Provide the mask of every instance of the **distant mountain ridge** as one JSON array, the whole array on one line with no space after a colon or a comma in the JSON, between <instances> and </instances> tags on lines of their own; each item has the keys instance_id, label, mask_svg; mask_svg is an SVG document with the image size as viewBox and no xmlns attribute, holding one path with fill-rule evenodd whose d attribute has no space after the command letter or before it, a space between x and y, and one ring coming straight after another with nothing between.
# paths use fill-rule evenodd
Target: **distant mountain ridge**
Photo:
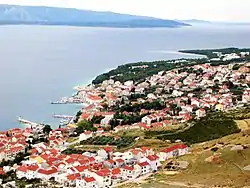
<instances>
[{"instance_id":1,"label":"distant mountain ridge","mask_svg":"<svg viewBox=\"0 0 250 188\"><path fill-rule=\"evenodd\" d=\"M184 23L172 20L167 20L154 18L150 17L138 16L108 12L98 12L94 11L64 8L45 7L39 6L29 6L7 5L0 5L0 24L4 25L13 24L28 24L33 25L37 24L46 25L61 25L84 26L117 27L176 27L189 26L189 24Z\"/></svg>"},{"instance_id":2,"label":"distant mountain ridge","mask_svg":"<svg viewBox=\"0 0 250 188\"><path fill-rule=\"evenodd\" d=\"M211 22L210 21L195 19L191 19L187 20L176 20L178 21L186 23L193 23L206 24L210 24Z\"/></svg>"}]
</instances>

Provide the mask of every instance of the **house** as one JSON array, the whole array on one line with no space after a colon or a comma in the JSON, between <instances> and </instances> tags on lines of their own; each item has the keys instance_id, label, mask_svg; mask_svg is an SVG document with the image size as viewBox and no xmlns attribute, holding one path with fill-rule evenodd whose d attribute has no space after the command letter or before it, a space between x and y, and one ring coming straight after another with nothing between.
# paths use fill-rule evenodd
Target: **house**
<instances>
[{"instance_id":1,"label":"house","mask_svg":"<svg viewBox=\"0 0 250 188\"><path fill-rule=\"evenodd\" d=\"M250 88L247 88L243 93L242 98L242 102L245 103L249 103L250 101Z\"/></svg>"},{"instance_id":2,"label":"house","mask_svg":"<svg viewBox=\"0 0 250 188\"><path fill-rule=\"evenodd\" d=\"M154 155L154 152L152 148L146 147L141 147L140 149L144 155L145 157L146 155L146 157L150 155Z\"/></svg>"},{"instance_id":3,"label":"house","mask_svg":"<svg viewBox=\"0 0 250 188\"><path fill-rule=\"evenodd\" d=\"M121 166L125 165L125 161L123 159L119 158L115 160L115 166L118 168L123 167Z\"/></svg>"},{"instance_id":4,"label":"house","mask_svg":"<svg viewBox=\"0 0 250 188\"><path fill-rule=\"evenodd\" d=\"M124 166L121 168L122 172L122 177L124 180L128 179L132 179L136 177L137 175L136 176L134 167L130 166L126 166L128 165Z\"/></svg>"},{"instance_id":5,"label":"house","mask_svg":"<svg viewBox=\"0 0 250 188\"><path fill-rule=\"evenodd\" d=\"M79 121L84 120L91 120L93 116L90 114L86 113L82 113L80 116Z\"/></svg>"},{"instance_id":6,"label":"house","mask_svg":"<svg viewBox=\"0 0 250 188\"><path fill-rule=\"evenodd\" d=\"M103 166L110 169L115 167L115 163L116 164L114 160L111 159L109 160L104 161L103 165L105 165Z\"/></svg>"},{"instance_id":7,"label":"house","mask_svg":"<svg viewBox=\"0 0 250 188\"><path fill-rule=\"evenodd\" d=\"M78 173L82 176L84 176L85 175L88 168L87 166L83 165L82 166L78 166L74 167L76 173Z\"/></svg>"},{"instance_id":8,"label":"house","mask_svg":"<svg viewBox=\"0 0 250 188\"><path fill-rule=\"evenodd\" d=\"M55 177L58 173L57 169L54 167L53 167L49 169L44 169L40 168L37 173L37 178L45 180L50 180L50 179Z\"/></svg>"},{"instance_id":9,"label":"house","mask_svg":"<svg viewBox=\"0 0 250 188\"><path fill-rule=\"evenodd\" d=\"M98 187L97 180L96 182L95 178L91 177L83 177L85 178L77 179L76 182L76 188L96 188Z\"/></svg>"},{"instance_id":10,"label":"house","mask_svg":"<svg viewBox=\"0 0 250 188\"><path fill-rule=\"evenodd\" d=\"M105 131L104 130L103 128L97 128L96 134L100 135L101 134Z\"/></svg>"},{"instance_id":11,"label":"house","mask_svg":"<svg viewBox=\"0 0 250 188\"><path fill-rule=\"evenodd\" d=\"M111 155L112 157L113 152L112 148L107 146L108 147L104 147L104 148L97 151L97 155L101 157L105 160L107 160Z\"/></svg>"},{"instance_id":12,"label":"house","mask_svg":"<svg viewBox=\"0 0 250 188\"><path fill-rule=\"evenodd\" d=\"M144 155L141 150L137 148L138 149L132 149L128 151L128 154L134 158L134 159L138 160L144 157Z\"/></svg>"},{"instance_id":13,"label":"house","mask_svg":"<svg viewBox=\"0 0 250 188\"><path fill-rule=\"evenodd\" d=\"M106 169L101 169L101 170L94 172L90 172L89 175L95 178L96 182L97 182L98 188L104 188L111 187L112 183L111 178L111 174L110 170Z\"/></svg>"},{"instance_id":14,"label":"house","mask_svg":"<svg viewBox=\"0 0 250 188\"><path fill-rule=\"evenodd\" d=\"M157 171L158 169L161 165L159 158L157 155L151 155L145 158L146 162L148 162L150 166L150 169L153 171Z\"/></svg>"},{"instance_id":15,"label":"house","mask_svg":"<svg viewBox=\"0 0 250 188\"><path fill-rule=\"evenodd\" d=\"M124 130L124 127L119 125L120 126L116 126L114 129L114 130L116 133L120 131Z\"/></svg>"},{"instance_id":16,"label":"house","mask_svg":"<svg viewBox=\"0 0 250 188\"><path fill-rule=\"evenodd\" d=\"M117 183L121 181L122 181L122 176L121 169L119 168L115 168L111 170L111 176L112 174L111 178L113 183Z\"/></svg>"},{"instance_id":17,"label":"house","mask_svg":"<svg viewBox=\"0 0 250 188\"><path fill-rule=\"evenodd\" d=\"M85 131L85 132L80 134L79 141L87 140L88 139L92 137L93 135L94 134L90 131Z\"/></svg>"},{"instance_id":18,"label":"house","mask_svg":"<svg viewBox=\"0 0 250 188\"><path fill-rule=\"evenodd\" d=\"M165 114L149 114L151 115L144 116L141 121L143 123L147 123L145 124L149 125L154 121L159 121L163 118Z\"/></svg>"},{"instance_id":19,"label":"house","mask_svg":"<svg viewBox=\"0 0 250 188\"><path fill-rule=\"evenodd\" d=\"M165 161L169 159L170 158L176 157L187 154L188 152L188 147L186 145L182 144L177 144L175 145L174 145L168 148L162 150L158 155L160 161Z\"/></svg>"},{"instance_id":20,"label":"house","mask_svg":"<svg viewBox=\"0 0 250 188\"><path fill-rule=\"evenodd\" d=\"M16 171L16 175L18 179L26 178L26 174L28 170L28 168L24 166L21 166L17 168Z\"/></svg>"},{"instance_id":21,"label":"house","mask_svg":"<svg viewBox=\"0 0 250 188\"><path fill-rule=\"evenodd\" d=\"M144 162L142 162L135 165L134 166L136 177L141 176L139 175L144 175L150 172L151 172L151 168L149 163L146 161Z\"/></svg>"},{"instance_id":22,"label":"house","mask_svg":"<svg viewBox=\"0 0 250 188\"><path fill-rule=\"evenodd\" d=\"M77 179L80 178L80 174L76 173L77 174L72 174L67 176L67 182L65 182L65 186L70 187L75 187L76 185Z\"/></svg>"},{"instance_id":23,"label":"house","mask_svg":"<svg viewBox=\"0 0 250 188\"><path fill-rule=\"evenodd\" d=\"M200 106L200 104L199 100L195 98L191 98L191 105L194 105L198 107Z\"/></svg>"},{"instance_id":24,"label":"house","mask_svg":"<svg viewBox=\"0 0 250 188\"><path fill-rule=\"evenodd\" d=\"M206 112L205 109L198 109L196 112L196 116L199 118L206 116Z\"/></svg>"},{"instance_id":25,"label":"house","mask_svg":"<svg viewBox=\"0 0 250 188\"><path fill-rule=\"evenodd\" d=\"M85 102L87 102L89 104L94 104L102 102L103 99L101 97L94 95L89 95L85 98Z\"/></svg>"},{"instance_id":26,"label":"house","mask_svg":"<svg viewBox=\"0 0 250 188\"><path fill-rule=\"evenodd\" d=\"M219 111L224 111L225 110L225 106L222 104L217 104L215 107L216 110Z\"/></svg>"}]
</instances>

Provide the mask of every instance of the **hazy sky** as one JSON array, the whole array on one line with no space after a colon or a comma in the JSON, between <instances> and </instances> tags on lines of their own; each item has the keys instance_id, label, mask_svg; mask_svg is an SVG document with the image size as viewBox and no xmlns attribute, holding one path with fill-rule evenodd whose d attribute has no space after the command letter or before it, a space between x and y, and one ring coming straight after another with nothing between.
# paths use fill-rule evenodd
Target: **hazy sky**
<instances>
[{"instance_id":1,"label":"hazy sky","mask_svg":"<svg viewBox=\"0 0 250 188\"><path fill-rule=\"evenodd\" d=\"M124 13L147 16L151 16L156 17L170 19L198 19L218 21L233 21L250 22L250 0L0 0L0 4L8 4L31 5L41 5L61 7L68 7L72 8L107 11L111 11L120 13Z\"/></svg>"}]
</instances>

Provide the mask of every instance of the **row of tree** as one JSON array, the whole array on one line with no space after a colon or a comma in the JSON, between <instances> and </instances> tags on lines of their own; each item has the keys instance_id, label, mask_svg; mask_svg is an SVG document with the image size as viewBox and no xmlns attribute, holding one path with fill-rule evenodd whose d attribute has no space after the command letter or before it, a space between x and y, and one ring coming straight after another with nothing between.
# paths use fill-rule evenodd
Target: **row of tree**
<instances>
[{"instance_id":1,"label":"row of tree","mask_svg":"<svg viewBox=\"0 0 250 188\"><path fill-rule=\"evenodd\" d=\"M80 144L83 145L106 145L117 146L117 148L120 148L127 147L133 144L134 142L134 138L132 137L125 136L118 138L117 138L110 136L99 136L97 137L92 137L84 141L81 141Z\"/></svg>"},{"instance_id":2,"label":"row of tree","mask_svg":"<svg viewBox=\"0 0 250 188\"><path fill-rule=\"evenodd\" d=\"M207 116L199 120L197 120L193 121L194 125L187 129L182 132L183 131L172 132L166 131L162 132L154 131L150 131L150 130L145 133L146 137L157 137L158 139L176 141L174 140L179 140L179 139L186 143L191 144L207 141L220 138L227 135L239 132L240 131L237 126L235 122L232 118L228 117L224 114L220 112L212 112L207 114Z\"/></svg>"}]
</instances>

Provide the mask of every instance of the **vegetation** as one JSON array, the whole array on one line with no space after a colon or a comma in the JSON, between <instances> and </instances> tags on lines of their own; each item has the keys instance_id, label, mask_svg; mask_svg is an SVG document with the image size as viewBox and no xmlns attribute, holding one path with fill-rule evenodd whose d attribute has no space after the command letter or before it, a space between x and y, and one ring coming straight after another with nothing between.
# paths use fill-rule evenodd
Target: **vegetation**
<instances>
[{"instance_id":1,"label":"vegetation","mask_svg":"<svg viewBox=\"0 0 250 188\"><path fill-rule=\"evenodd\" d=\"M68 155L73 154L81 154L84 152L82 150L78 150L73 148L67 148L66 150L62 151L62 154Z\"/></svg>"},{"instance_id":2,"label":"vegetation","mask_svg":"<svg viewBox=\"0 0 250 188\"><path fill-rule=\"evenodd\" d=\"M116 106L112 108L113 111L120 112L140 112L141 109L150 110L152 109L157 110L161 110L165 108L164 102L163 104L161 101L155 100L151 102L149 102L147 101L143 103L139 103L131 104L132 103L125 104L121 106Z\"/></svg>"},{"instance_id":3,"label":"vegetation","mask_svg":"<svg viewBox=\"0 0 250 188\"><path fill-rule=\"evenodd\" d=\"M118 66L117 68L105 73L98 76L91 82L94 84L99 84L106 80L112 79L116 81L119 81L123 83L129 80L139 83L145 81L146 78L158 73L162 71L167 71L178 68L184 68L184 69L193 65L199 64L210 63L215 66L220 65L226 65L233 62L241 62L249 59L250 57L242 58L226 61L218 61L210 62L207 58L195 59L181 59L175 63L171 60L165 61L167 60L148 62L143 62L131 63ZM241 52L250 52L250 49L244 48L246 49L232 48L226 48L222 49L216 49L194 50L181 50L180 52L184 53L188 53L202 55L206 56L211 59L213 58L217 58L217 54L212 52L220 52L223 54L235 53L239 54ZM187 72L193 72L192 70Z\"/></svg>"},{"instance_id":4,"label":"vegetation","mask_svg":"<svg viewBox=\"0 0 250 188\"><path fill-rule=\"evenodd\" d=\"M43 133L48 135L50 132L51 130L52 132L52 129L50 125L45 125L43 129Z\"/></svg>"},{"instance_id":5,"label":"vegetation","mask_svg":"<svg viewBox=\"0 0 250 188\"><path fill-rule=\"evenodd\" d=\"M0 164L0 167L9 166L13 166L15 164L20 164L22 160L23 161L28 155L29 157L29 153L27 152L23 153L22 152L18 153L14 159L15 160L5 160L4 158Z\"/></svg>"},{"instance_id":6,"label":"vegetation","mask_svg":"<svg viewBox=\"0 0 250 188\"><path fill-rule=\"evenodd\" d=\"M215 112L217 113L213 113L207 114L207 116L199 120L194 122L194 125L189 128L184 130L185 131L179 131L173 132L167 131L166 130L164 135L162 131L161 132L155 131L148 131L144 134L148 137L157 137L158 139L175 141L179 139L188 144L192 144L206 141L223 137L224 136L235 133L240 131L237 126L235 122L230 118L219 112Z\"/></svg>"},{"instance_id":7,"label":"vegetation","mask_svg":"<svg viewBox=\"0 0 250 188\"><path fill-rule=\"evenodd\" d=\"M222 49L213 49L197 50L182 50L178 52L187 53L196 54L200 55L204 55L211 59L213 58L217 58L217 54L213 52L219 52L223 54L227 54L234 53L239 54L241 52L250 52L250 49L244 48L246 49L232 48L224 48Z\"/></svg>"},{"instance_id":8,"label":"vegetation","mask_svg":"<svg viewBox=\"0 0 250 188\"><path fill-rule=\"evenodd\" d=\"M75 123L77 123L82 113L81 110L79 110L76 115L75 119L74 120Z\"/></svg>"},{"instance_id":9,"label":"vegetation","mask_svg":"<svg viewBox=\"0 0 250 188\"><path fill-rule=\"evenodd\" d=\"M227 113L226 112L226 116L235 120L239 120L250 119L250 108L248 105L248 107L235 110L231 111Z\"/></svg>"},{"instance_id":10,"label":"vegetation","mask_svg":"<svg viewBox=\"0 0 250 188\"><path fill-rule=\"evenodd\" d=\"M100 124L102 119L106 118L103 116L93 116L93 118L91 120L92 123L95 124Z\"/></svg>"},{"instance_id":11,"label":"vegetation","mask_svg":"<svg viewBox=\"0 0 250 188\"><path fill-rule=\"evenodd\" d=\"M76 133L78 134L78 135L82 133L86 130L87 131L95 131L98 129L94 127L93 128L93 123L86 120L83 120L77 123Z\"/></svg>"},{"instance_id":12,"label":"vegetation","mask_svg":"<svg viewBox=\"0 0 250 188\"><path fill-rule=\"evenodd\" d=\"M12 170L10 171L5 174L0 174L0 179L2 179L2 183L6 183L10 181L14 181L16 178L16 173Z\"/></svg>"},{"instance_id":13,"label":"vegetation","mask_svg":"<svg viewBox=\"0 0 250 188\"><path fill-rule=\"evenodd\" d=\"M158 72L163 71L168 71L173 69L178 68L189 66L196 64L199 64L207 62L207 60L201 59L195 59L195 64L193 59L181 59L185 61L183 61L176 63L171 62L173 61L169 61L161 60L163 61L143 62L131 63L119 66L117 68L105 73L98 76L91 82L94 84L99 84L106 80L108 80L111 78L115 80L115 81L119 81L123 83L129 80L133 80L135 82L139 82L143 81L148 77L158 73Z\"/></svg>"},{"instance_id":14,"label":"vegetation","mask_svg":"<svg viewBox=\"0 0 250 188\"><path fill-rule=\"evenodd\" d=\"M103 136L100 136L96 137L92 137L84 141L81 141L80 144L83 145L106 145L117 146L118 150L120 148L127 147L133 144L134 142L134 138L132 137L123 136L119 137Z\"/></svg>"}]
</instances>

